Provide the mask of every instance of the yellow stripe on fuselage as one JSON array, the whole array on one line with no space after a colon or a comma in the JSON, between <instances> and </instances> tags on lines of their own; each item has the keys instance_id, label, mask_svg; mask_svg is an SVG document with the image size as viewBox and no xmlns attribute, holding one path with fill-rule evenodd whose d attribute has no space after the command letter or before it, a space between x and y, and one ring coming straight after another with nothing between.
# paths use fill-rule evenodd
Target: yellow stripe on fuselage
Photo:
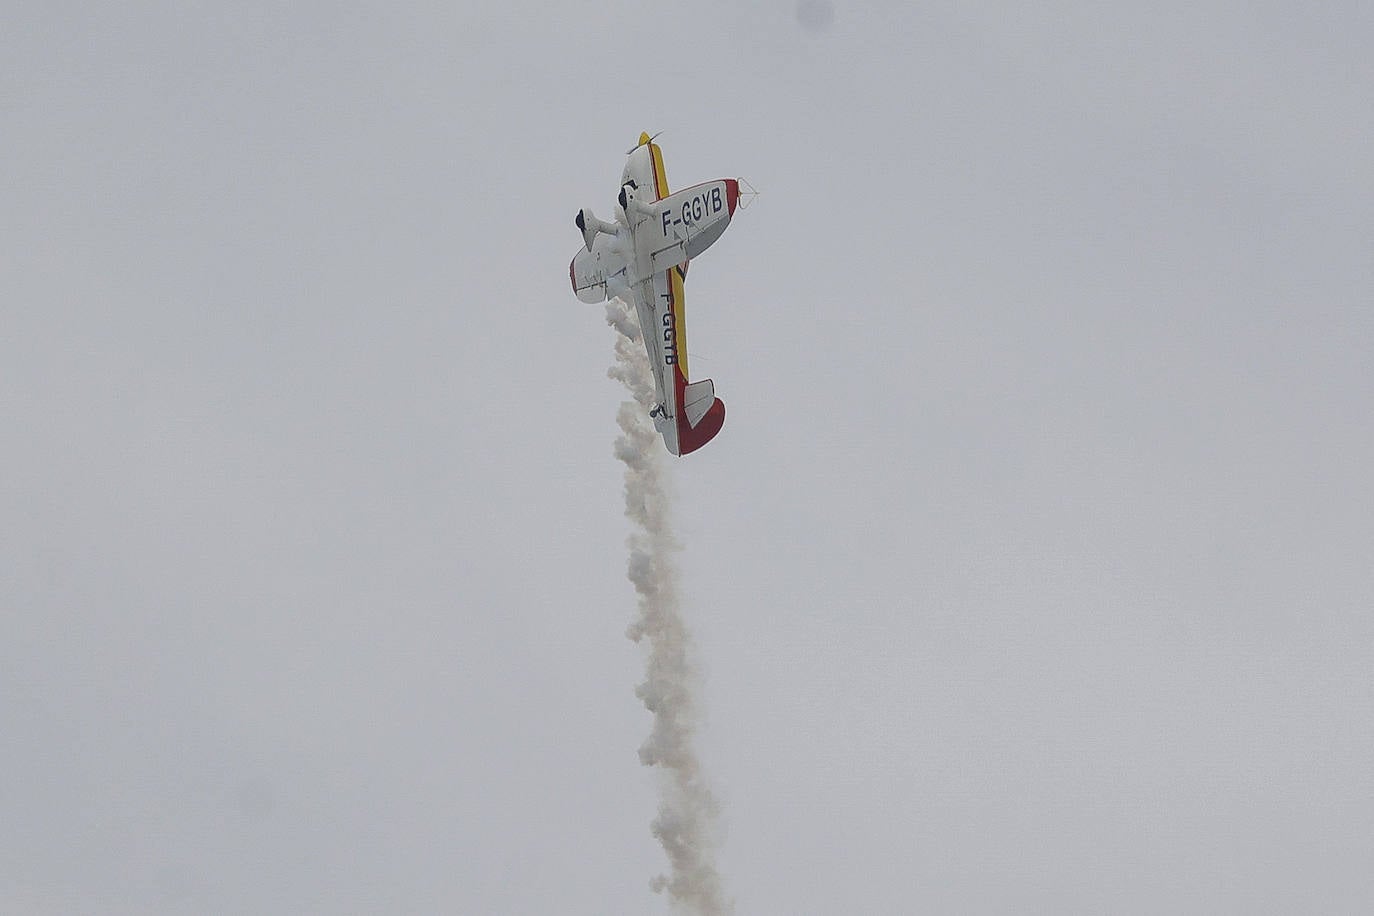
<instances>
[{"instance_id":1,"label":"yellow stripe on fuselage","mask_svg":"<svg viewBox=\"0 0 1374 916\"><path fill-rule=\"evenodd\" d=\"M650 151L655 183L655 190L660 200L669 195L669 191L660 148L657 144L650 142L648 146Z\"/></svg>"},{"instance_id":2,"label":"yellow stripe on fuselage","mask_svg":"<svg viewBox=\"0 0 1374 916\"><path fill-rule=\"evenodd\" d=\"M684 380L691 380L688 372L685 321L685 293L683 279L677 268L673 267L667 271L672 295L671 302L674 325L676 359ZM669 192L661 151L657 144L648 142L657 194L660 200L668 196ZM641 143L648 139L646 134L641 134Z\"/></svg>"},{"instance_id":3,"label":"yellow stripe on fuselage","mask_svg":"<svg viewBox=\"0 0 1374 916\"><path fill-rule=\"evenodd\" d=\"M688 372L687 349L687 337L685 327L685 291L683 279L678 267L674 266L667 271L669 278L672 295L671 306L673 312L676 360L685 381L690 381L691 377Z\"/></svg>"}]
</instances>

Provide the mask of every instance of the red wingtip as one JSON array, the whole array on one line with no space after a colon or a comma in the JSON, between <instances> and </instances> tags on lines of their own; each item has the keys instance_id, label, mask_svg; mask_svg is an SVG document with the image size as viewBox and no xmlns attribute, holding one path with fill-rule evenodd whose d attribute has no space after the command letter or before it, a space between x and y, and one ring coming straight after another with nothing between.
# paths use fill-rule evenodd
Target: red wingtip
<instances>
[{"instance_id":1,"label":"red wingtip","mask_svg":"<svg viewBox=\"0 0 1374 916\"><path fill-rule=\"evenodd\" d=\"M739 194L738 181L735 179L725 179L728 213L732 217L735 210Z\"/></svg>"}]
</instances>

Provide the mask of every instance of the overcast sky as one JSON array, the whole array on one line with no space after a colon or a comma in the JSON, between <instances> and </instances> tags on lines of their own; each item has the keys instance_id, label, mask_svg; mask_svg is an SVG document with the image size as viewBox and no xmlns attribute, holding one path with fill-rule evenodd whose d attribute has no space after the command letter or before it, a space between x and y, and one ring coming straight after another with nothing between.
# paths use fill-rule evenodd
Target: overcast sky
<instances>
[{"instance_id":1,"label":"overcast sky","mask_svg":"<svg viewBox=\"0 0 1374 916\"><path fill-rule=\"evenodd\" d=\"M0 910L28 913L668 913L648 884L665 860L650 832L657 784L635 755L651 719L634 694L645 655L624 633L634 616L614 418L625 391L607 376L615 332L568 288L579 206L609 216L625 154L641 130L660 131L670 186L743 175L763 193L692 270L687 288L690 365L729 406L725 430L703 451L672 463L684 609L701 675L699 754L721 806L720 876L739 913L1369 912L1374 903L1374 213L1374 8L1366 3L1077 4L742 2L563 4L489 3L7 3L0 45Z\"/></svg>"}]
</instances>

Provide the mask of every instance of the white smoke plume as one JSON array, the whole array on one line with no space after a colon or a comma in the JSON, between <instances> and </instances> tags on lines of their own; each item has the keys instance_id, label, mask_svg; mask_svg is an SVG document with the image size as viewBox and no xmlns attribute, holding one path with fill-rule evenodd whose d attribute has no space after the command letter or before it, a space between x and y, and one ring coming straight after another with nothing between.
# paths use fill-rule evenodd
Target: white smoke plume
<instances>
[{"instance_id":1,"label":"white smoke plume","mask_svg":"<svg viewBox=\"0 0 1374 916\"><path fill-rule=\"evenodd\" d=\"M666 852L672 870L649 882L655 892L667 891L675 911L710 916L734 913L733 904L725 898L714 862L717 805L704 780L692 743L694 724L694 676L689 660L690 640L680 613L673 553L679 548L670 531L670 509L660 441L646 414L655 403L655 389L633 309L617 298L607 305L607 322L616 328L615 361L608 374L626 385L635 401L622 403L617 418L621 433L615 444L615 456L625 464L626 514L634 524L629 546L628 576L638 595L638 617L627 630L628 638L649 645L645 680L635 691L653 716L652 732L638 751L642 764L662 768L660 806L650 828Z\"/></svg>"}]
</instances>

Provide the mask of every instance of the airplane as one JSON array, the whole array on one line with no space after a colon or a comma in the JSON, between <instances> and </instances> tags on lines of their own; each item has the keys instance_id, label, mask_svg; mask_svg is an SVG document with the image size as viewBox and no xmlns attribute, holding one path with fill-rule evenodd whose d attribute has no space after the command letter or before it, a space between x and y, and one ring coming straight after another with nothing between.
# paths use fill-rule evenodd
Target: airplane
<instances>
[{"instance_id":1,"label":"airplane","mask_svg":"<svg viewBox=\"0 0 1374 916\"><path fill-rule=\"evenodd\" d=\"M669 193L660 147L647 132L641 134L624 167L614 221L601 221L588 209L579 210L575 222L585 241L569 266L573 292L582 302L597 303L616 297L634 303L656 386L657 404L649 413L669 452L680 457L697 450L717 435L725 420L725 405L715 394L711 379L691 381L688 373L684 283L690 261L706 250L726 230L740 199L740 179L718 179Z\"/></svg>"}]
</instances>

